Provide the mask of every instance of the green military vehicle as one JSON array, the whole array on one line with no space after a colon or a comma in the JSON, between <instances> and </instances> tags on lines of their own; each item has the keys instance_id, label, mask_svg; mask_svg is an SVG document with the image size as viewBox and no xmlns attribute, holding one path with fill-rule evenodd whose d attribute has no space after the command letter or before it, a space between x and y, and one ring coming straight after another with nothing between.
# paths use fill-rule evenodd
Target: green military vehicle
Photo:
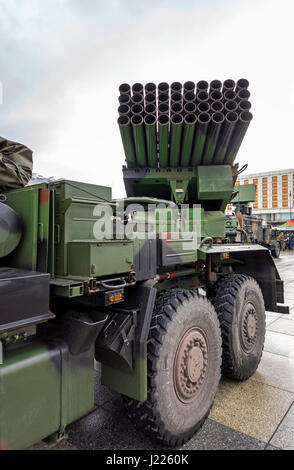
<instances>
[{"instance_id":1,"label":"green military vehicle","mask_svg":"<svg viewBox=\"0 0 294 470\"><path fill-rule=\"evenodd\" d=\"M282 247L278 231L268 223L262 219L253 215L252 212L252 207L248 204L255 201L256 188L256 184L249 184L245 185L235 186L235 192L229 204L234 207L234 215L226 215L226 233L227 237L230 242L238 242L245 239L251 243L257 243L269 249L273 257L278 258L282 249Z\"/></svg>"},{"instance_id":2,"label":"green military vehicle","mask_svg":"<svg viewBox=\"0 0 294 470\"><path fill-rule=\"evenodd\" d=\"M246 243L223 244L226 230L225 207L231 199L238 173L234 160L251 119L247 79L236 82L214 80L209 84L205 81L154 85L124 84L120 87L119 125L126 157L123 173L127 196L124 200L113 200L110 187L63 180L23 187L31 170L31 151L24 146L0 139L1 194L0 222L0 447L8 449L24 449L41 440L53 444L66 437L66 426L90 412L94 406L94 357L101 365L102 384L121 394L128 414L138 427L164 444L177 447L190 438L202 425L210 412L222 373L235 380L246 380L257 368L262 355L265 332L265 310L287 313L289 309L284 305L283 284L269 251L261 245Z\"/></svg>"}]
</instances>

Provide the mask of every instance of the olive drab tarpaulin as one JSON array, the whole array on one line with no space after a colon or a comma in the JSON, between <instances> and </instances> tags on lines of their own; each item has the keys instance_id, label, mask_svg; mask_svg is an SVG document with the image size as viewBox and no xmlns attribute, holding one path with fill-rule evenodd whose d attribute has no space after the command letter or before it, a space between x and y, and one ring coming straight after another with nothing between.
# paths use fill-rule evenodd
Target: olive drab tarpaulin
<instances>
[{"instance_id":1,"label":"olive drab tarpaulin","mask_svg":"<svg viewBox=\"0 0 294 470\"><path fill-rule=\"evenodd\" d=\"M33 161L33 153L30 149L23 145L15 142L10 141L0 136L0 190L4 191L25 186L30 180L32 175Z\"/></svg>"}]
</instances>

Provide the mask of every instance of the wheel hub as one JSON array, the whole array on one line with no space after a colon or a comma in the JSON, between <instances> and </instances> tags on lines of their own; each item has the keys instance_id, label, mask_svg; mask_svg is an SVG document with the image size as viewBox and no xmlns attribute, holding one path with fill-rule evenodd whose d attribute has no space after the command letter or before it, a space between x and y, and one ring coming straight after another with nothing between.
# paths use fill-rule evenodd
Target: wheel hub
<instances>
[{"instance_id":1,"label":"wheel hub","mask_svg":"<svg viewBox=\"0 0 294 470\"><path fill-rule=\"evenodd\" d=\"M208 363L208 350L206 340L204 335L198 328L193 328L186 332L181 341L178 348L175 360L174 369L174 381L176 393L181 401L185 403L192 401L200 391L201 387L205 380Z\"/></svg>"},{"instance_id":2,"label":"wheel hub","mask_svg":"<svg viewBox=\"0 0 294 470\"><path fill-rule=\"evenodd\" d=\"M252 350L255 344L257 336L258 324L258 320L257 315L255 309L252 305L248 305L244 313L242 323L242 340L244 351L248 352Z\"/></svg>"}]
</instances>

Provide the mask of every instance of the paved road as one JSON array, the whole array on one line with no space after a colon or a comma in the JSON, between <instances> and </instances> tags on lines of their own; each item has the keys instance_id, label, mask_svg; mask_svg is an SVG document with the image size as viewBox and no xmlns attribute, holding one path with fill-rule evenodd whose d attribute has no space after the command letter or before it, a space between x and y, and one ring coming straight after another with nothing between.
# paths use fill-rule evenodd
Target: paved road
<instances>
[{"instance_id":1,"label":"paved road","mask_svg":"<svg viewBox=\"0 0 294 470\"><path fill-rule=\"evenodd\" d=\"M276 262L282 278L285 282L286 301L292 310L290 316L267 312L267 330L265 348L261 363L256 373L245 383L237 383L223 378L210 416L200 432L181 448L184 449L294 449L294 254L283 254ZM161 447L136 430L133 424L126 416L119 395L107 389L100 384L100 373L96 371L95 410L89 415L68 427L69 439L59 444L55 449L65 450L72 449L108 449L112 450L137 449L159 450ZM45 444L39 443L31 449L48 449Z\"/></svg>"}]
</instances>

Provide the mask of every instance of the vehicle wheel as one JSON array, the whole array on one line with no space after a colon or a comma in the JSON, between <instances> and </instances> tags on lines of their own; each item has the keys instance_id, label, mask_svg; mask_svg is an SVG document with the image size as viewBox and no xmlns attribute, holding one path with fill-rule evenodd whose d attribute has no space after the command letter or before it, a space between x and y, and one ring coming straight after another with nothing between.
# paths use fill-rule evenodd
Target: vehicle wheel
<instances>
[{"instance_id":1,"label":"vehicle wheel","mask_svg":"<svg viewBox=\"0 0 294 470\"><path fill-rule=\"evenodd\" d=\"M221 372L221 333L218 319L214 308L208 299L188 290L173 289L160 293L157 297L149 334L148 345L148 394L147 401L140 402L124 397L124 401L128 414L136 423L139 428L164 444L171 446L177 446L183 444L202 426L210 411L219 383Z\"/></svg>"},{"instance_id":2,"label":"vehicle wheel","mask_svg":"<svg viewBox=\"0 0 294 470\"><path fill-rule=\"evenodd\" d=\"M222 371L225 376L242 381L248 379L256 370L260 362L264 346L265 332L265 311L263 295L257 283L253 278L239 274L229 274L220 279L214 287L213 293L210 297L215 308L221 325L223 354Z\"/></svg>"},{"instance_id":3,"label":"vehicle wheel","mask_svg":"<svg viewBox=\"0 0 294 470\"><path fill-rule=\"evenodd\" d=\"M279 258L281 249L280 247L280 243L277 242L276 244L275 242L275 246L273 250L272 251L272 256L276 258Z\"/></svg>"}]
</instances>

